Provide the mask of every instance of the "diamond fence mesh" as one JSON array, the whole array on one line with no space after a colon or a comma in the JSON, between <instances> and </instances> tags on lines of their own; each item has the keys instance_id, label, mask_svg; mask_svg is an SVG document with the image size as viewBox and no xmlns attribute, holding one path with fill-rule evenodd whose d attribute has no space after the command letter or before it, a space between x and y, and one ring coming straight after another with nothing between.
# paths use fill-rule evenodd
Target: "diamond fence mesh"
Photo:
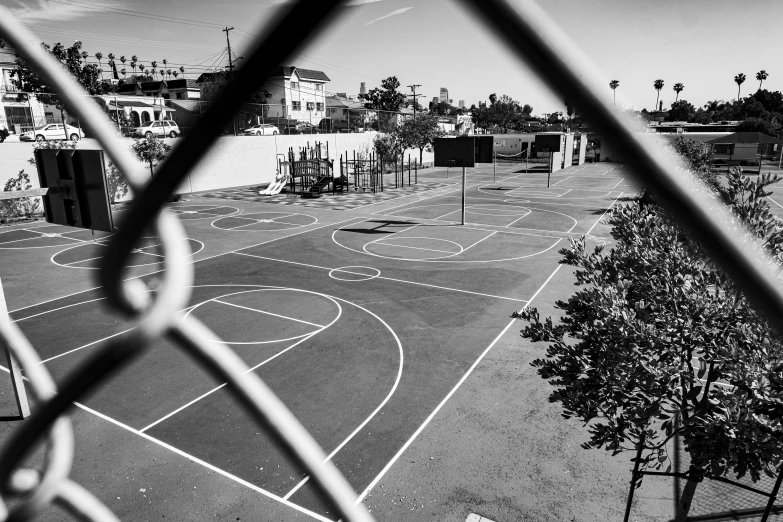
<instances>
[{"instance_id":1,"label":"diamond fence mesh","mask_svg":"<svg viewBox=\"0 0 783 522\"><path fill-rule=\"evenodd\" d=\"M75 452L73 430L67 414L69 406L145 351L153 339L165 336L200 363L219 381L226 382L237 401L311 477L345 521L372 521L353 490L319 446L272 391L243 362L197 319L176 312L186 306L194 275L183 226L176 216L165 208L166 201L187 174L206 155L216 138L248 111L246 101L276 69L331 20L340 2L333 0L301 0L291 5L271 24L268 33L254 43L249 59L216 100L199 109L201 114L152 179L142 171L120 138L123 123L110 119L111 107L89 102L76 82L38 45L39 41L6 10L0 7L0 36L11 44L59 94L68 114L76 117L87 134L95 136L116 167L125 174L136 196L130 209L123 216L98 274L108 305L134 319L135 328L98 351L71 374L58 389L36 352L14 323L0 323L0 338L18 359L38 404L33 414L16 431L0 453L0 519L29 520L56 503L84 520L116 521L116 517L89 492L68 478ZM569 99L603 136L627 151L639 182L654 194L657 200L680 218L684 228L697 237L725 270L737 281L774 326L783 314L783 290L775 270L779 264L751 246L755 241L730 228L731 216L697 188L675 161L633 135L633 124L611 109L600 93L605 82L579 50L531 0L512 6L503 0L460 0L496 36L534 70L560 96ZM124 280L124 266L136 241L151 226L162 243L165 267L161 283L153 294L139 279ZM40 470L22 468L25 457L41 445L45 445L47 457Z\"/></svg>"}]
</instances>

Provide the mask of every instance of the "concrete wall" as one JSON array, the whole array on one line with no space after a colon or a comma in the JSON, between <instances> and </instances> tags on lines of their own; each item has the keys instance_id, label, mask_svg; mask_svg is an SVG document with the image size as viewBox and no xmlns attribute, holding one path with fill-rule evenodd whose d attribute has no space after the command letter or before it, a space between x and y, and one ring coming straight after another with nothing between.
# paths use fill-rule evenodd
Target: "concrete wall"
<instances>
[{"instance_id":1,"label":"concrete wall","mask_svg":"<svg viewBox=\"0 0 783 522\"><path fill-rule=\"evenodd\" d=\"M210 152L186 179L178 191L183 193L222 189L226 188L268 183L275 180L278 154L287 155L290 146L296 151L308 144L313 148L318 141L322 144L323 157L326 157L327 143L330 158L339 160L340 154L351 156L355 153L371 151L373 138L377 133L346 133L340 134L256 136L223 137L218 139ZM26 163L33 155L33 143L6 143L0 144L0 191L8 178L15 177L22 168L29 174L34 188L39 188L36 168ZM86 139L79 143L79 148L100 148L95 140ZM405 155L413 160L419 158L419 150L408 150ZM423 161L430 164L433 160L433 153L424 151ZM180 138L164 140L173 146L180 142ZM132 141L127 140L129 147Z\"/></svg>"},{"instance_id":2,"label":"concrete wall","mask_svg":"<svg viewBox=\"0 0 783 522\"><path fill-rule=\"evenodd\" d=\"M565 146L563 150L562 165L564 168L572 166L573 162L574 142L574 134L566 134L565 137Z\"/></svg>"}]
</instances>

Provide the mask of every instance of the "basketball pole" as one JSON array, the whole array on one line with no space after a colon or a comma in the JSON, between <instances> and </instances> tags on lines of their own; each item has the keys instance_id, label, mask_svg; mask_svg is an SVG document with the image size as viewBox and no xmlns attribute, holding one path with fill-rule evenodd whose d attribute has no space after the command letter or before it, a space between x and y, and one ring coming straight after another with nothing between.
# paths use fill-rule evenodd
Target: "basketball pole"
<instances>
[{"instance_id":1,"label":"basketball pole","mask_svg":"<svg viewBox=\"0 0 783 522\"><path fill-rule=\"evenodd\" d=\"M464 226L466 223L466 169L467 168L463 167L462 184L462 225Z\"/></svg>"},{"instance_id":2,"label":"basketball pole","mask_svg":"<svg viewBox=\"0 0 783 522\"><path fill-rule=\"evenodd\" d=\"M24 384L21 369L18 362L11 352L9 346L4 346L6 357L7 365L11 378L12 386L14 390L17 406L20 416L23 419L30 416L30 409ZM0 279L0 327L7 329L11 323L3 291L2 282Z\"/></svg>"}]
</instances>

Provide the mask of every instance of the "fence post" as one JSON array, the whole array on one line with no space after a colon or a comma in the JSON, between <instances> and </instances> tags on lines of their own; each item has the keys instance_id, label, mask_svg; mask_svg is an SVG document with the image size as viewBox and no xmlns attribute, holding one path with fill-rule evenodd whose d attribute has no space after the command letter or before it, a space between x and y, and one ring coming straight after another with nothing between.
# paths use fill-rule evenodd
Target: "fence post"
<instances>
[{"instance_id":1,"label":"fence post","mask_svg":"<svg viewBox=\"0 0 783 522\"><path fill-rule=\"evenodd\" d=\"M783 468L778 468L778 476L772 491L769 498L765 511L762 517L761 522L766 522L771 512L773 506L777 498L778 493L781 485L781 481L783 481Z\"/></svg>"},{"instance_id":2,"label":"fence post","mask_svg":"<svg viewBox=\"0 0 783 522\"><path fill-rule=\"evenodd\" d=\"M18 362L11 352L10 347L5 346L6 358L11 380L12 386L14 390L16 402L20 417L24 419L30 416L30 409L23 380L21 368ZM10 325L10 319L2 287L2 281L0 281L0 322Z\"/></svg>"}]
</instances>

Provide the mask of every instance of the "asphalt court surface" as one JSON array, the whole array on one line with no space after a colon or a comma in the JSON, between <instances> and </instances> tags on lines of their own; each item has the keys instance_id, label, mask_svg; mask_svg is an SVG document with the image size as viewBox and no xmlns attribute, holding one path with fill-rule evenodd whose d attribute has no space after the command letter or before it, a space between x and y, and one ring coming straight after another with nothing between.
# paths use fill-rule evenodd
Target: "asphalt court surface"
<instances>
[{"instance_id":1,"label":"asphalt court surface","mask_svg":"<svg viewBox=\"0 0 783 522\"><path fill-rule=\"evenodd\" d=\"M466 225L461 226L460 183L451 172L448 185L441 182L444 172L432 169L418 177L423 185L435 179L431 189L345 211L277 206L244 201L225 206L197 197L170 206L183 220L194 254L196 277L188 307L181 311L199 318L283 399L363 498L474 364L506 328L511 313L527 304L557 267L558 251L569 238L591 233L596 222L628 189L620 165L595 164L567 169L552 176L552 188L546 189L546 174L501 169L498 176L486 167L468 173ZM142 357L81 402L131 433L174 449L196 462L207 463L233 480L316 520L335 520L334 510L322 502L309 480L239 408L227 389L167 340L156 340ZM97 266L107 237L92 239L90 232L38 224L0 232L0 247L28 242L29 248L14 251L17 260L27 259L29 270L1 272L12 316L31 341L58 383L101 347L133 326L107 309L99 290L89 290L94 270L72 270ZM144 279L154 290L160 264L155 237L143 238L130 262L139 264L132 273ZM603 193L574 201L557 196L566 190ZM39 288L37 305L16 306L30 299L24 285ZM73 478L96 475L95 469L81 469L77 460ZM101 453L102 449L82 443L78 450ZM525 199L507 193L522 189L529 190ZM112 508L113 495L102 495ZM105 459L109 477L112 462Z\"/></svg>"}]
</instances>

